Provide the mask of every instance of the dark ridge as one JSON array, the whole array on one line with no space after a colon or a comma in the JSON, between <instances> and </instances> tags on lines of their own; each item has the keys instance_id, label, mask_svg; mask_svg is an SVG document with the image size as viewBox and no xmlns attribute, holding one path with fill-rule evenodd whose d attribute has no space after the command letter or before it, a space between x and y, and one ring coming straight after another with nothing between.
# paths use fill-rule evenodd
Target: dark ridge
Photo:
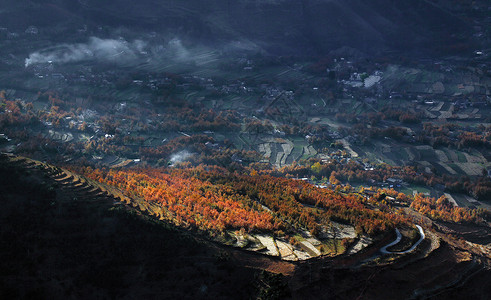
<instances>
[{"instance_id":1,"label":"dark ridge","mask_svg":"<svg viewBox=\"0 0 491 300\"><path fill-rule=\"evenodd\" d=\"M365 1L357 0L278 0L274 1L228 0L170 0L164 1L144 0L136 2L127 0L41 1L15 1L9 0L1 14L0 25L24 30L30 25L49 27L64 24L77 27L84 24L96 26L123 27L150 30L187 39L191 41L216 45L241 40L253 42L268 53L279 55L325 55L331 51L344 47L353 48L368 54L378 54L387 51L404 51L405 55L416 54L447 54L457 51L465 45L470 48L469 32L471 26L455 15L425 0L404 1L382 0Z\"/></svg>"}]
</instances>

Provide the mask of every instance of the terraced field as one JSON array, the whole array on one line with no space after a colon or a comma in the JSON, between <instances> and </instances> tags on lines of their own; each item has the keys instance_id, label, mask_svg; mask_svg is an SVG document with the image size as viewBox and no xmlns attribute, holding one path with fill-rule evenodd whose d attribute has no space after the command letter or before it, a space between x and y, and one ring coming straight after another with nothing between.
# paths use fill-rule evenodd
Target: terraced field
<instances>
[{"instance_id":1,"label":"terraced field","mask_svg":"<svg viewBox=\"0 0 491 300\"><path fill-rule=\"evenodd\" d=\"M53 179L60 185L60 189L75 203L99 202L100 201L105 202L109 201L116 206L127 206L132 208L154 218L167 221L165 208L160 206L155 203L146 201L134 196L129 197L118 189L114 187L103 184L74 173L66 169L57 167L37 161L25 158L11 157L12 160L28 168L34 168L43 170L45 174ZM247 250L264 254L268 256L277 256L285 260L293 261L304 260L323 255L337 255L341 253L337 250L333 253L328 246L329 244L336 243L347 236L341 232L351 232L352 230L343 225L334 223L332 229L339 233L331 236L326 234L325 239L321 240L316 239L307 230L300 230L296 236L297 244L292 245L289 240L266 234L245 233L235 232L228 232L228 239L225 243L232 246ZM362 248L369 246L364 244ZM115 156L114 160L119 160Z\"/></svg>"},{"instance_id":2,"label":"terraced field","mask_svg":"<svg viewBox=\"0 0 491 300\"><path fill-rule=\"evenodd\" d=\"M490 236L489 227L441 223L435 223L408 208L404 210L421 224L425 233L425 238L412 253L396 255L389 254L381 255L380 248L393 240L394 236L387 236L381 240L372 240L365 236L358 237L351 226L334 223L321 234L320 239L312 237L308 232L299 230L298 245L293 245L288 241L265 234L252 234L233 232L228 233L236 238L235 248L250 250L245 252L230 252L234 262L253 268L258 268L288 274L288 285L293 297L308 298L318 298L328 294L330 298L350 299L362 295L367 298L384 297L382 298L402 297L406 299L462 295L466 292L470 295L489 293L489 285L483 284L491 278L490 263L491 259ZM116 189L75 174L67 170L34 160L10 156L10 160L28 170L40 170L58 184L57 191L65 200L67 208L75 215L90 203L110 203L114 206L138 211L154 219L162 217L163 212L141 199L126 196ZM353 239L351 245L340 255L331 257L321 250L327 245L323 235L332 241L332 237ZM281 265L279 260L265 260L260 257L277 257L287 261L296 261L294 265ZM265 254L260 256L249 256L253 252ZM465 240L454 237L462 236Z\"/></svg>"},{"instance_id":3,"label":"terraced field","mask_svg":"<svg viewBox=\"0 0 491 300\"><path fill-rule=\"evenodd\" d=\"M279 168L292 163L301 159L307 159L317 155L317 151L304 140L300 139L275 138L273 137L261 137L257 136L250 138L243 138L244 143L249 147L251 147L256 150L261 154L265 161L270 163L276 167Z\"/></svg>"},{"instance_id":4,"label":"terraced field","mask_svg":"<svg viewBox=\"0 0 491 300\"><path fill-rule=\"evenodd\" d=\"M425 230L427 237L412 255L406 255L396 260L390 255L377 259L378 264L391 264L391 268L379 268L370 261L371 268L360 268L348 270L338 265L336 261L324 263L319 262L308 265L300 265L296 272L298 277L291 282L294 291L292 295L313 298L328 294L330 299L352 299L358 297L370 299L382 298L387 299L420 299L424 298L447 299L458 299L467 293L477 296L488 295L490 291L488 287L484 287L484 278L490 278L489 263L489 246L486 255L470 252L444 237L441 233ZM298 280L303 276L310 276L313 284L322 288L315 290L308 289L308 285ZM352 254L352 259L366 257L369 253ZM317 270L320 274L316 276L309 275L313 270ZM344 260L344 266L353 260Z\"/></svg>"}]
</instances>

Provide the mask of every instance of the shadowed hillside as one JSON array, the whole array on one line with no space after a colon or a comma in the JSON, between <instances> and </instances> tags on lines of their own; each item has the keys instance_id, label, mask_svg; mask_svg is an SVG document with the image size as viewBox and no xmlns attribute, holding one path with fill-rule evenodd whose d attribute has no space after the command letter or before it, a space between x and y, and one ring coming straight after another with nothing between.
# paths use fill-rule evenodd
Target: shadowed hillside
<instances>
[{"instance_id":1,"label":"shadowed hillside","mask_svg":"<svg viewBox=\"0 0 491 300\"><path fill-rule=\"evenodd\" d=\"M84 24L136 28L151 30L206 44L226 45L232 42L237 46L263 50L271 54L282 54L319 55L343 47L349 47L370 54L386 51L403 50L407 53L422 54L430 54L445 53L453 50L454 45L467 42L468 26L460 18L447 12L428 1L401 1L379 0L370 1L352 0L243 0L239 1L223 0L198 1L194 0L168 0L164 1L146 0L137 2L124 0L44 1L22 1L11 1L1 13L0 25L25 30L29 25L48 26L58 26L64 23L80 27Z\"/></svg>"},{"instance_id":2,"label":"shadowed hillside","mask_svg":"<svg viewBox=\"0 0 491 300\"><path fill-rule=\"evenodd\" d=\"M0 156L0 204L2 208L0 215L0 299L112 299L116 298L131 299L160 299L164 298L193 299L207 298L216 299L249 299L260 293L272 293L271 289L263 288L256 277L265 282L273 281L282 286L282 277L244 267L234 258L234 254L209 243L200 241L173 228L151 220L137 212L116 204L106 195L96 195L81 187L66 187L52 179L40 168L31 162L9 162L4 156ZM261 266L261 257L256 261Z\"/></svg>"},{"instance_id":3,"label":"shadowed hillside","mask_svg":"<svg viewBox=\"0 0 491 300\"><path fill-rule=\"evenodd\" d=\"M489 293L489 258L468 249L470 245L440 231L428 232L428 237L414 254L398 258L389 256L360 267L359 263L365 261L377 250L362 251L354 256L345 256L290 263L212 243L191 235L167 223L157 221L138 209L133 209L121 203L113 190L104 192L87 181L82 181L56 167L31 160L1 155L0 160L0 203L2 207L0 215L0 238L8 243L8 247L0 247L0 297L7 299L85 299L97 297L101 299L123 298L237 299L346 299L361 297L368 299L417 299L421 298L442 299L460 299L466 295L483 300Z\"/></svg>"}]
</instances>

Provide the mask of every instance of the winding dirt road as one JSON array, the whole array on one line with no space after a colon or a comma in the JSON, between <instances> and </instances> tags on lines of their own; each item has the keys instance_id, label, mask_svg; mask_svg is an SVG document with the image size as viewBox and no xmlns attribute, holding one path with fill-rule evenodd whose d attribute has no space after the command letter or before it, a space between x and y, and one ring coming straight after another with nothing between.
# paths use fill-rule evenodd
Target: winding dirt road
<instances>
[{"instance_id":1,"label":"winding dirt road","mask_svg":"<svg viewBox=\"0 0 491 300\"><path fill-rule=\"evenodd\" d=\"M424 231L420 225L415 225L418 229L420 234L420 238L419 239L412 247L407 250L399 252L393 252L386 250L390 247L395 245L401 241L402 236L400 232L397 228L395 229L397 237L394 241L388 244L380 249L380 252L384 254L405 254L414 251L419 244L424 240L425 236L425 235Z\"/></svg>"}]
</instances>

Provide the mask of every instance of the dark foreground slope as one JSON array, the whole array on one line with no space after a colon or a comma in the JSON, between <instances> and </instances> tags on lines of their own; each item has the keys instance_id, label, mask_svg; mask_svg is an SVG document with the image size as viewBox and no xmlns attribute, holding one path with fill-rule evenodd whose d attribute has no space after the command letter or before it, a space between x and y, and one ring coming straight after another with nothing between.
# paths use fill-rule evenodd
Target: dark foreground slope
<instances>
[{"instance_id":1,"label":"dark foreground slope","mask_svg":"<svg viewBox=\"0 0 491 300\"><path fill-rule=\"evenodd\" d=\"M81 196L77 198L35 168L24 168L0 158L0 299L7 299L186 299L251 299L262 293L271 293L269 289L264 289L260 280L272 281L282 287L282 279L238 264L233 255L211 244L199 241L160 223L153 222L139 214L122 207L116 208L111 200Z\"/></svg>"},{"instance_id":2,"label":"dark foreground slope","mask_svg":"<svg viewBox=\"0 0 491 300\"><path fill-rule=\"evenodd\" d=\"M59 168L22 158L0 156L0 266L0 299L102 299L125 298L138 299L289 299L461 299L467 297L475 299L489 299L491 274L489 253L481 246L466 242L458 237L440 230L427 218L425 228L428 236L413 254L405 256L384 256L360 268L360 263L373 256L378 251L376 246L352 256L328 257L313 259L295 264L209 242L198 236L156 220L118 202L113 194L103 193L70 178L54 180L53 175ZM423 221L423 216L416 215L417 219Z\"/></svg>"},{"instance_id":3,"label":"dark foreground slope","mask_svg":"<svg viewBox=\"0 0 491 300\"><path fill-rule=\"evenodd\" d=\"M365 53L377 53L385 51L403 51L407 54L412 53L439 54L453 51L468 42L470 25L455 16L425 0L402 1L384 0L239 0L144 0L140 1L120 0L86 0L82 1L42 0L7 0L6 8L0 11L0 25L23 30L30 25L46 27L57 27L60 31L64 23L79 27L83 25L136 28L164 33L184 39L222 46L232 42L241 41L246 44L273 54L321 55L342 47L354 48Z\"/></svg>"}]
</instances>

